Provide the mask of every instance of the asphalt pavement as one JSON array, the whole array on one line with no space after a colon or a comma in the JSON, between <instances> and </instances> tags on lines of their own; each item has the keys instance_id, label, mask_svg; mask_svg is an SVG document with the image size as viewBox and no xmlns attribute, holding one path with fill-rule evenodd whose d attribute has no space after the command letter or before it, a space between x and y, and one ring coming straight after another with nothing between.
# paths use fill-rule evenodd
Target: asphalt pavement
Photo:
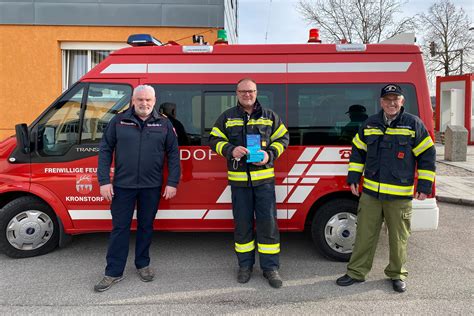
<instances>
[{"instance_id":1,"label":"asphalt pavement","mask_svg":"<svg viewBox=\"0 0 474 316\"><path fill-rule=\"evenodd\" d=\"M440 202L440 220L438 230L413 233L409 241L407 268L409 272L407 293L395 293L383 272L388 262L388 238L384 231L381 234L372 270L366 282L343 288L336 285L335 280L345 272L346 263L330 261L319 254L303 233L282 233L281 274L285 284L281 289L270 288L257 265L249 284L239 284L236 280L237 266L231 233L174 233L156 232L151 250L152 265L158 273L154 282L145 283L140 281L133 266L133 242L131 243L129 260L125 273L126 278L104 293L95 293L92 288L104 272L108 233L99 233L76 236L70 245L43 256L24 259L11 259L0 253L0 315L98 315L111 314L128 315L149 314L208 315L225 314L248 315L353 315L360 314L465 315L472 314L473 276L472 254L473 234L473 209L466 206Z\"/></svg>"}]
</instances>

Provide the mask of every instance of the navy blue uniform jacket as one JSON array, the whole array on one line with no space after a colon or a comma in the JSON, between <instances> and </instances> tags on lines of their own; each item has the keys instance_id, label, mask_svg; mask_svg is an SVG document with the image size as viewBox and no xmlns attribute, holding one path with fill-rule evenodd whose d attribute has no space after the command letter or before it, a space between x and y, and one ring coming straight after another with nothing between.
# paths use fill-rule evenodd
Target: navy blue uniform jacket
<instances>
[{"instance_id":1,"label":"navy blue uniform jacket","mask_svg":"<svg viewBox=\"0 0 474 316\"><path fill-rule=\"evenodd\" d=\"M110 169L113 158L115 159L115 167L113 185L122 188L149 188L162 186L165 157L167 157L168 167L168 174L167 185L177 187L180 176L180 165L177 138L170 121L154 110L149 118L143 123L135 116L133 106L125 111L114 116L105 129L100 145L97 171L99 184L103 185L111 183L110 176Z\"/></svg>"}]
</instances>

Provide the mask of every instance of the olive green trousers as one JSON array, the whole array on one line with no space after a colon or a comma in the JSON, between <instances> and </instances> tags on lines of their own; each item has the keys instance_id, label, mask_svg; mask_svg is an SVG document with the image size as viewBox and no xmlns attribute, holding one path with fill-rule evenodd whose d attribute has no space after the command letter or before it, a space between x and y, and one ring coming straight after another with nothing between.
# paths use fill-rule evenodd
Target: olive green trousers
<instances>
[{"instance_id":1,"label":"olive green trousers","mask_svg":"<svg viewBox=\"0 0 474 316\"><path fill-rule=\"evenodd\" d=\"M354 248L347 269L347 274L351 277L358 280L365 280L366 276L370 270L371 270L383 220L388 228L390 256L389 257L389 263L383 272L392 280L399 279L403 280L407 277L408 271L404 268L407 258L407 243L410 232L410 225L412 209L412 201L408 199L386 200L379 200L362 192L358 206L356 238Z\"/></svg>"}]
</instances>

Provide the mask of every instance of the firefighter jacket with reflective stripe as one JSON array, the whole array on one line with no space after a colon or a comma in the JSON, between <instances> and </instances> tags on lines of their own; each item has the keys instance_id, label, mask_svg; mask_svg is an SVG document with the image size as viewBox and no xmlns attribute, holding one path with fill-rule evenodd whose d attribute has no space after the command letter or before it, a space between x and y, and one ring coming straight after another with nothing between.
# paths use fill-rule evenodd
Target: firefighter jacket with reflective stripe
<instances>
[{"instance_id":1,"label":"firefighter jacket with reflective stripe","mask_svg":"<svg viewBox=\"0 0 474 316\"><path fill-rule=\"evenodd\" d=\"M170 121L165 117L154 110L149 118L144 122L135 116L133 106L125 111L114 116L106 127L100 144L97 175L100 185L110 184L110 169L113 158L115 163L113 185L123 188L136 188L134 189L157 187L162 186L163 170L165 160L167 156L168 172L167 185L177 187L180 176L180 164L177 138Z\"/></svg>"},{"instance_id":2,"label":"firefighter jacket with reflective stripe","mask_svg":"<svg viewBox=\"0 0 474 316\"><path fill-rule=\"evenodd\" d=\"M385 126L383 110L367 119L353 139L352 153L350 159L347 183L351 184L359 182L362 174L364 173L363 192L382 200L403 199L413 199L414 189L415 167L418 173L417 191L430 195L435 175L435 146L423 123L418 117L404 112L403 106L399 115L389 126Z\"/></svg>"},{"instance_id":3,"label":"firefighter jacket with reflective stripe","mask_svg":"<svg viewBox=\"0 0 474 316\"><path fill-rule=\"evenodd\" d=\"M269 183L274 181L274 172L273 165L275 160L280 157L289 144L289 135L286 127L276 113L269 109L262 108L257 99L254 106L254 110L251 115L247 114L240 104L223 112L217 120L210 134L209 142L212 150L227 159L228 175L229 184L242 187L255 186L265 183ZM247 147L246 141L249 134L259 134L261 141L261 149L266 151L269 157L268 164L261 166L257 166L251 163L246 163L246 159L245 155L239 162L233 159L232 152L236 146L242 146Z\"/></svg>"}]
</instances>

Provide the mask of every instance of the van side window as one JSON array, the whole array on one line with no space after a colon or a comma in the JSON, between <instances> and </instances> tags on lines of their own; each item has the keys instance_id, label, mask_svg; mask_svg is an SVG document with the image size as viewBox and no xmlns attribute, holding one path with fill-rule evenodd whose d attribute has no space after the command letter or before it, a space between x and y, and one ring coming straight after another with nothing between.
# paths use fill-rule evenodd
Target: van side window
<instances>
[{"instance_id":1,"label":"van side window","mask_svg":"<svg viewBox=\"0 0 474 316\"><path fill-rule=\"evenodd\" d=\"M37 125L37 151L42 156L57 156L64 155L73 145L77 144L79 137L79 117L85 86L84 84L79 84L63 96L40 120Z\"/></svg>"},{"instance_id":2,"label":"van side window","mask_svg":"<svg viewBox=\"0 0 474 316\"><path fill-rule=\"evenodd\" d=\"M81 138L81 143L86 144L99 143L102 137L104 129L113 116L128 107L130 103L131 91L131 87L126 85L102 84L90 84L87 97L86 108L82 125Z\"/></svg>"},{"instance_id":3,"label":"van side window","mask_svg":"<svg viewBox=\"0 0 474 316\"><path fill-rule=\"evenodd\" d=\"M367 118L380 110L380 90L386 83L378 84L294 84L288 85L288 125L290 133L290 145L350 145L353 138L359 127ZM418 116L418 106L415 89L412 85L402 84L406 99L405 111Z\"/></svg>"},{"instance_id":4,"label":"van side window","mask_svg":"<svg viewBox=\"0 0 474 316\"><path fill-rule=\"evenodd\" d=\"M188 139L189 145L194 146L201 145L202 113L202 93L200 85L154 85L157 100L155 106L156 110L159 111L161 105L167 103L173 103L175 106L175 119L179 121L183 126Z\"/></svg>"},{"instance_id":5,"label":"van side window","mask_svg":"<svg viewBox=\"0 0 474 316\"><path fill-rule=\"evenodd\" d=\"M40 156L64 156L74 145L83 144L96 144L100 142L105 127L112 117L130 104L130 100L132 88L128 85L106 84L87 84L81 83L76 85L64 95L50 108L37 124L37 138L36 147L37 151Z\"/></svg>"},{"instance_id":6,"label":"van side window","mask_svg":"<svg viewBox=\"0 0 474 316\"><path fill-rule=\"evenodd\" d=\"M237 104L236 91L235 93L236 85L177 85L168 84L164 85L154 85L157 95L156 108L165 103L174 103L176 106L176 119L182 123L189 139L189 145L194 146L203 146L208 144L208 140L209 134L216 120L221 113ZM262 106L268 108L273 109L286 123L285 96L285 85L272 85L258 84L258 99Z\"/></svg>"}]
</instances>

